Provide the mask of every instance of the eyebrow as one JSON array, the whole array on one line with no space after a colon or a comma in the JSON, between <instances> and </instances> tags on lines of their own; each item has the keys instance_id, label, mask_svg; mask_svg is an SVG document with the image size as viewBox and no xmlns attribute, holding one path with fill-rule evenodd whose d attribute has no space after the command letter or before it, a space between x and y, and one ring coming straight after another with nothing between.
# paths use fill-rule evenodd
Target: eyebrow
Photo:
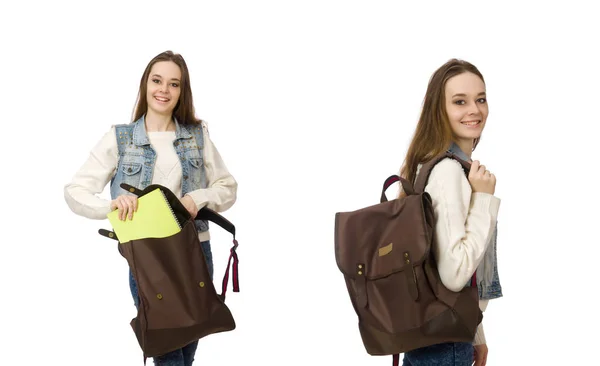
<instances>
[{"instance_id":1,"label":"eyebrow","mask_svg":"<svg viewBox=\"0 0 600 366\"><path fill-rule=\"evenodd\" d=\"M453 97L466 97L467 95L463 93L459 93L452 96ZM480 92L481 93L477 94L477 96L481 96L481 95L485 96L486 94L486 92Z\"/></svg>"},{"instance_id":2,"label":"eyebrow","mask_svg":"<svg viewBox=\"0 0 600 366\"><path fill-rule=\"evenodd\" d=\"M157 77L162 79L162 76L157 74L153 74L152 77ZM172 78L171 80L180 82L180 80L176 78Z\"/></svg>"}]
</instances>

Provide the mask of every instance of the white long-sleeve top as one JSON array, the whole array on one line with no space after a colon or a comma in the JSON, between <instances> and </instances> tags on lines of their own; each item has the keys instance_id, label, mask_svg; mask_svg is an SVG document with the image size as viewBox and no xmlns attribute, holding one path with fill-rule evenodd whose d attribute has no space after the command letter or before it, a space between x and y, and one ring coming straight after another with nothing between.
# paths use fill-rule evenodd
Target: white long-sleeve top
<instances>
[{"instance_id":1,"label":"white long-sleeve top","mask_svg":"<svg viewBox=\"0 0 600 366\"><path fill-rule=\"evenodd\" d=\"M473 275L483 258L486 250L491 243L500 205L500 199L493 195L480 192L473 192L469 182L460 163L448 158L441 161L433 167L425 189L431 196L433 205L435 219L434 240L433 248L437 262L438 269L442 283L449 289L457 292L463 289ZM486 343L482 322L478 327L474 341L474 345ZM481 310L485 312L489 300L480 300L479 305Z\"/></svg>"},{"instance_id":2,"label":"white long-sleeve top","mask_svg":"<svg viewBox=\"0 0 600 366\"><path fill-rule=\"evenodd\" d=\"M92 219L106 219L106 215L110 212L110 200L99 197L115 173L118 161L118 149L114 125L92 149L87 160L75 174L70 182L64 186L64 197L70 209L78 215ZM203 121L202 125L204 138L203 159L205 165L208 185L206 189L200 189L187 193L195 202L199 210L205 206L218 212L222 212L230 208L236 202L237 188L237 182L229 172L220 155L209 136L207 123ZM170 189L177 197L181 197L182 168L173 144L175 137L175 131L147 132L151 145L156 153L156 160L151 184L160 184ZM199 233L199 241L205 241L210 239L209 231Z\"/></svg>"}]
</instances>

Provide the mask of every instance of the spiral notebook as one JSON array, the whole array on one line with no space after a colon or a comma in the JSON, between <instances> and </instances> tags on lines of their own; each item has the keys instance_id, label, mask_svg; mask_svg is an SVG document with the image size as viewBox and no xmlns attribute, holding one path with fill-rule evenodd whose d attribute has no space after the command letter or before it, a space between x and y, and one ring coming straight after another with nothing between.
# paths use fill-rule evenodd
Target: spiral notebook
<instances>
[{"instance_id":1,"label":"spiral notebook","mask_svg":"<svg viewBox=\"0 0 600 366\"><path fill-rule=\"evenodd\" d=\"M107 216L120 243L124 243L133 240L148 238L162 238L171 236L181 231L181 227L166 197L162 191L158 188L138 198L138 204L137 211L133 213L133 219L126 218L125 222L119 219L117 210L110 212Z\"/></svg>"}]
</instances>

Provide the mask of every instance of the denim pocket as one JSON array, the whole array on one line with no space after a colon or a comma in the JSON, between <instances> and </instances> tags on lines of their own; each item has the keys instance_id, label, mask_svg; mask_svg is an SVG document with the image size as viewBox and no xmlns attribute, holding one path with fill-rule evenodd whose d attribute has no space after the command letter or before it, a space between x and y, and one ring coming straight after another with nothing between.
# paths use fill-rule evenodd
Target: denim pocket
<instances>
[{"instance_id":1,"label":"denim pocket","mask_svg":"<svg viewBox=\"0 0 600 366\"><path fill-rule=\"evenodd\" d=\"M121 167L122 177L122 182L133 186L138 188L141 177L142 164L133 162L123 162Z\"/></svg>"},{"instance_id":2,"label":"denim pocket","mask_svg":"<svg viewBox=\"0 0 600 366\"><path fill-rule=\"evenodd\" d=\"M193 183L197 184L201 183L201 180L203 172L203 160L202 156L197 158L190 158L188 159L190 163L190 176Z\"/></svg>"}]
</instances>

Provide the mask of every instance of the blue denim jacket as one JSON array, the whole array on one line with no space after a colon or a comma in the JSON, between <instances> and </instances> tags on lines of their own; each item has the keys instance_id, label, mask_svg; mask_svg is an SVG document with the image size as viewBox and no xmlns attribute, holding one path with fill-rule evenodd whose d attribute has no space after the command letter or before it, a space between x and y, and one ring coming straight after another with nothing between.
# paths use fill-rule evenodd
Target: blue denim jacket
<instances>
[{"instance_id":1,"label":"blue denim jacket","mask_svg":"<svg viewBox=\"0 0 600 366\"><path fill-rule=\"evenodd\" d=\"M116 130L119 158L115 176L111 179L110 188L111 198L115 200L118 195L130 193L120 187L120 183L126 183L142 190L151 184L155 165L156 154L150 143L146 132L144 116L133 123L116 125ZM195 190L207 187L206 173L202 155L203 141L203 131L201 125L182 125L175 120L176 128L174 146L182 167L182 195ZM208 231L208 222L204 220L196 220L196 226L199 232Z\"/></svg>"},{"instance_id":2,"label":"blue denim jacket","mask_svg":"<svg viewBox=\"0 0 600 366\"><path fill-rule=\"evenodd\" d=\"M120 187L120 183L126 183L142 190L151 184L155 165L156 154L150 143L145 126L145 115L131 124L121 124L115 126L119 157L116 172L110 183L110 191L112 200L122 194L132 194ZM180 161L182 169L182 195L195 190L207 187L207 180L202 151L203 145L203 131L201 125L184 125L175 120L176 130L176 137L173 144ZM201 243L206 258L210 277L213 277L213 265L211 249L209 240ZM136 308L139 304L138 289L130 269L129 278L130 289ZM208 230L208 222L204 220L196 220L195 225L199 233Z\"/></svg>"},{"instance_id":3,"label":"blue denim jacket","mask_svg":"<svg viewBox=\"0 0 600 366\"><path fill-rule=\"evenodd\" d=\"M503 296L497 266L497 222L496 227L493 233L492 242L487 249L483 259L476 271L477 285L480 299L485 300L489 300L501 297ZM465 161L472 161L454 142L447 151L449 151Z\"/></svg>"}]
</instances>

